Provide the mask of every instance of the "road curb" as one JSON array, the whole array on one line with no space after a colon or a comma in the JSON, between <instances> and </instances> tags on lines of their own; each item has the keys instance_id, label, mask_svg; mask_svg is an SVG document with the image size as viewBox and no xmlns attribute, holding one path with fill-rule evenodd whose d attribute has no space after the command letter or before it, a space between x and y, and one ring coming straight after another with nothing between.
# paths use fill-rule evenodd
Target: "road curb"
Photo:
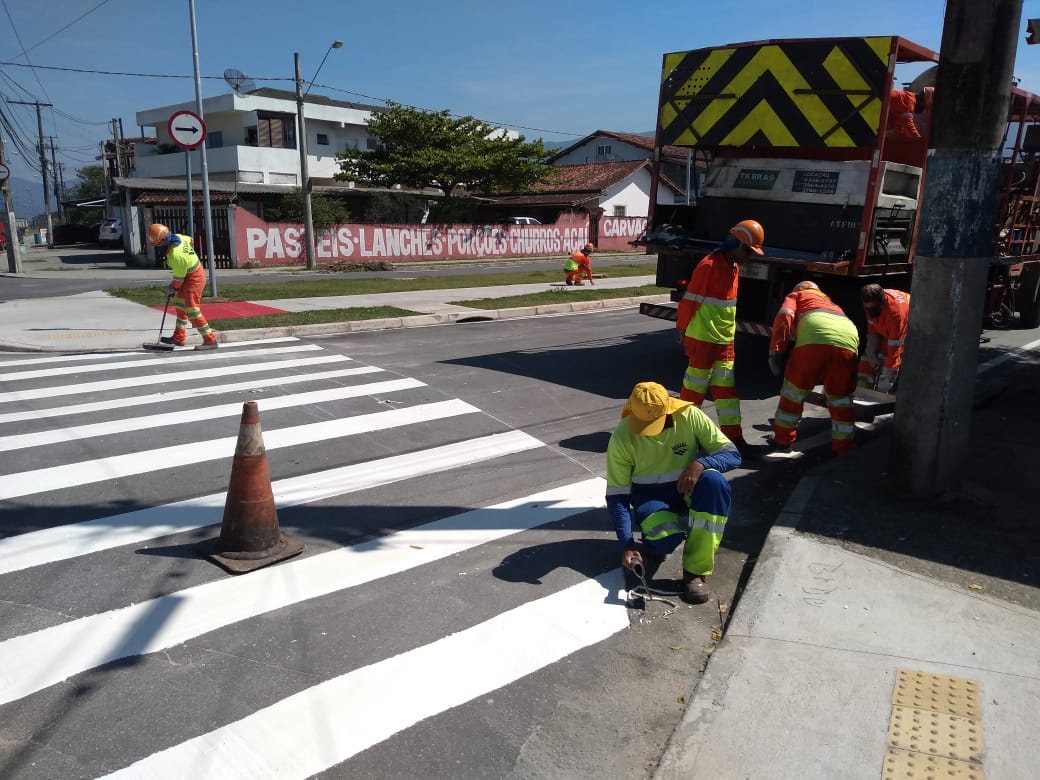
<instances>
[{"instance_id":1,"label":"road curb","mask_svg":"<svg viewBox=\"0 0 1040 780\"><path fill-rule=\"evenodd\" d=\"M468 309L464 311L397 317L304 325L223 331L219 332L219 340L223 343L251 340L263 337L336 335L361 332L435 326L450 324L501 320L550 314L573 313L621 308L636 306L642 302L663 302L668 300L668 294L606 299L590 301L497 309Z\"/></svg>"}]
</instances>

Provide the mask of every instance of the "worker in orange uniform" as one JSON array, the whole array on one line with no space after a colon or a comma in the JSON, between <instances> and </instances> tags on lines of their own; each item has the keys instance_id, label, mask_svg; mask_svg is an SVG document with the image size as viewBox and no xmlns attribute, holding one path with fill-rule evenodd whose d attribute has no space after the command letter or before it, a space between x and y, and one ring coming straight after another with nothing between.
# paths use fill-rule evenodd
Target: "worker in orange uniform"
<instances>
[{"instance_id":1,"label":"worker in orange uniform","mask_svg":"<svg viewBox=\"0 0 1040 780\"><path fill-rule=\"evenodd\" d=\"M769 348L769 366L774 375L783 377L783 384L773 422L773 445L780 449L789 448L796 440L797 427L801 419L805 400L815 385L822 382L831 421L831 450L838 456L854 448L854 417L853 396L856 386L859 339L857 327L834 302L813 281L804 281L797 284L784 300L774 320Z\"/></svg>"},{"instance_id":2,"label":"worker in orange uniform","mask_svg":"<svg viewBox=\"0 0 1040 780\"><path fill-rule=\"evenodd\" d=\"M682 383L680 397L700 407L710 386L720 429L744 455L748 449L742 434L740 402L735 386L734 366L735 362L734 340L736 329L736 311L740 262L763 253L764 230L760 223L750 219L739 222L731 229L729 237L698 263L678 305L677 326L689 362Z\"/></svg>"},{"instance_id":3,"label":"worker in orange uniform","mask_svg":"<svg viewBox=\"0 0 1040 780\"><path fill-rule=\"evenodd\" d=\"M861 289L861 299L867 320L867 338L858 373L858 385L867 388L875 388L880 392L889 393L894 391L901 365L909 318L910 294L898 290L882 288L880 284L868 284Z\"/></svg>"},{"instance_id":4,"label":"worker in orange uniform","mask_svg":"<svg viewBox=\"0 0 1040 780\"><path fill-rule=\"evenodd\" d=\"M587 277L590 285L594 285L591 268L591 255L595 249L593 243L586 243L583 248L573 253L565 264L564 269L566 273L565 281L568 286L575 285L581 286L583 284L581 280L583 275Z\"/></svg>"},{"instance_id":5,"label":"worker in orange uniform","mask_svg":"<svg viewBox=\"0 0 1040 780\"><path fill-rule=\"evenodd\" d=\"M906 90L893 90L890 98L888 134L892 136L920 139L922 136L927 137L930 114L934 98L934 87L926 87L919 93ZM921 133L919 124L925 124L925 132Z\"/></svg>"},{"instance_id":6,"label":"worker in orange uniform","mask_svg":"<svg viewBox=\"0 0 1040 780\"><path fill-rule=\"evenodd\" d=\"M168 290L182 301L176 308L177 319L172 337L160 337L162 343L183 346L186 342L186 330L189 320L203 338L203 343L195 346L195 350L212 350L218 348L217 336L202 313L200 306L201 298L207 280L205 271L193 247L192 239L186 235L176 234L163 224L155 223L150 226L147 233L149 244L154 247L161 246L165 251L165 260L174 275Z\"/></svg>"}]
</instances>

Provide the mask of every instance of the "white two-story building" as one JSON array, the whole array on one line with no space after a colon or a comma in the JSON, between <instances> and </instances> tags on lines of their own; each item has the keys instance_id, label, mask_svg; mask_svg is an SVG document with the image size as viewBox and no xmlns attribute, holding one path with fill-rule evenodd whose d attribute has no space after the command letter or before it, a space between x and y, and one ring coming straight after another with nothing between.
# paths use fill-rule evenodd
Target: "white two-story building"
<instances>
[{"instance_id":1,"label":"white two-story building","mask_svg":"<svg viewBox=\"0 0 1040 780\"><path fill-rule=\"evenodd\" d=\"M202 104L206 133L205 146L216 261L221 264L230 263L233 205L263 217L263 199L298 190L302 185L295 92L262 87L249 92L232 92L203 99ZM132 254L149 254L143 242L143 230L150 221L162 221L175 230L187 231L186 178L190 166L194 207L194 228L199 248L206 246L202 238L202 149L187 151L173 142L169 129L170 118L180 111L196 112L196 104L189 102L143 110L136 114L136 123L143 128L154 128L155 143L134 145L134 166L129 176L116 181L124 196L124 224L129 227L126 244ZM334 180L340 169L335 156L349 148L374 149L375 139L368 131L367 119L381 107L335 100L311 93L304 98L303 108L307 135L308 172L313 192L362 196L353 183Z\"/></svg>"}]
</instances>

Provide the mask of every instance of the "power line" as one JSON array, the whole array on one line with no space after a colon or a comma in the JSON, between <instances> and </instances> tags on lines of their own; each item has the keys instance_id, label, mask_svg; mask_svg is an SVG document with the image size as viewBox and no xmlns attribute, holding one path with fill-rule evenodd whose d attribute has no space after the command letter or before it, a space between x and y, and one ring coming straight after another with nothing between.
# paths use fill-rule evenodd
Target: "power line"
<instances>
[{"instance_id":1,"label":"power line","mask_svg":"<svg viewBox=\"0 0 1040 780\"><path fill-rule=\"evenodd\" d=\"M150 78L179 79L194 79L193 75L163 74L108 71L104 70L35 65L34 68L40 69L99 75L105 75ZM314 83L310 86L317 87L382 103L394 102L409 108L425 111L434 111L432 110L404 103L388 98L380 98L357 92L334 87L324 84ZM533 127L512 123L481 120L488 124L537 132L578 137L583 137L586 133L581 133ZM283 77L251 77L254 81L275 82L295 82L295 79ZM0 61L0 65L19 67L30 67L22 63L7 61ZM200 76L201 79L225 81L224 76ZM452 116L460 117L464 115L451 113Z\"/></svg>"},{"instance_id":2,"label":"power line","mask_svg":"<svg viewBox=\"0 0 1040 780\"><path fill-rule=\"evenodd\" d=\"M194 79L194 75L162 74L131 72L124 72L55 66L33 65L10 61L0 61L0 65L15 67L30 67L35 69L61 71L87 74L153 78L186 79ZM255 81L283 81L292 82L293 78L285 77L251 77ZM199 76L203 79L224 81L224 76Z\"/></svg>"},{"instance_id":3,"label":"power line","mask_svg":"<svg viewBox=\"0 0 1040 780\"><path fill-rule=\"evenodd\" d=\"M102 6L111 1L109 0L102 0L97 5L77 17L67 24L48 36L35 43L27 49L23 48L21 55L25 55L30 51L37 48L44 43L50 40L73 25L95 11Z\"/></svg>"},{"instance_id":4,"label":"power line","mask_svg":"<svg viewBox=\"0 0 1040 780\"><path fill-rule=\"evenodd\" d=\"M8 8L6 0L0 0L3 6L11 27L19 46L22 47L22 55L25 56L26 62L30 68L33 68L33 74L45 97L50 101L50 97L47 93L45 88L29 58L26 52L24 45L21 40L20 35Z\"/></svg>"}]
</instances>

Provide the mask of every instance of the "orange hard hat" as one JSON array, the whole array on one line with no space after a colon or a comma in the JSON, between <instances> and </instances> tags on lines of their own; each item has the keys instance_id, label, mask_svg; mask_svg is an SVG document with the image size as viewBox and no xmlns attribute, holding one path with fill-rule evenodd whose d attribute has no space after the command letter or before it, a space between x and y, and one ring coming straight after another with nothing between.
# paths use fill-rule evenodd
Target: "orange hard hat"
<instances>
[{"instance_id":1,"label":"orange hard hat","mask_svg":"<svg viewBox=\"0 0 1040 780\"><path fill-rule=\"evenodd\" d=\"M154 223L148 227L147 235L147 239L150 245L154 247L162 243L170 233L170 230L167 226L160 223Z\"/></svg>"},{"instance_id":2,"label":"orange hard hat","mask_svg":"<svg viewBox=\"0 0 1040 780\"><path fill-rule=\"evenodd\" d=\"M739 222L731 229L730 234L735 237L757 254L764 254L762 247L764 240L764 230L760 223L754 220L748 219Z\"/></svg>"}]
</instances>

